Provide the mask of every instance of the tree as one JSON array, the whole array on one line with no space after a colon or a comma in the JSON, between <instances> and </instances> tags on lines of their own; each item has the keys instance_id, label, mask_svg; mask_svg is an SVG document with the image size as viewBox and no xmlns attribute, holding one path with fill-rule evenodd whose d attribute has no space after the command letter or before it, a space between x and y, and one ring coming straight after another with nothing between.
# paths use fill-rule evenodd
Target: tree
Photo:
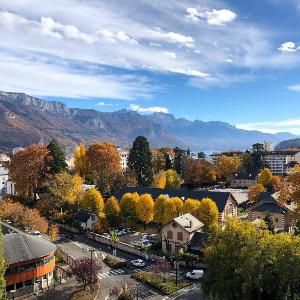
<instances>
[{"instance_id":1,"label":"tree","mask_svg":"<svg viewBox=\"0 0 300 300\"><path fill-rule=\"evenodd\" d=\"M164 278L164 282L166 281L166 277L165 276L172 270L171 265L169 261L157 261L153 267L151 271L157 274L161 274Z\"/></svg>"},{"instance_id":2,"label":"tree","mask_svg":"<svg viewBox=\"0 0 300 300\"><path fill-rule=\"evenodd\" d=\"M3 250L3 237L2 230L0 230L0 299L6 299L6 291L5 286L6 288L5 277L6 265Z\"/></svg>"},{"instance_id":3,"label":"tree","mask_svg":"<svg viewBox=\"0 0 300 300\"><path fill-rule=\"evenodd\" d=\"M89 164L89 170L90 170L100 176L108 174L121 173L121 159L120 154L116 146L108 142L98 143L100 142L90 145L87 151L87 155Z\"/></svg>"},{"instance_id":4,"label":"tree","mask_svg":"<svg viewBox=\"0 0 300 300\"><path fill-rule=\"evenodd\" d=\"M267 187L271 182L273 176L271 172L268 168L264 168L260 174L258 178L258 183L264 186L265 187Z\"/></svg>"},{"instance_id":5,"label":"tree","mask_svg":"<svg viewBox=\"0 0 300 300\"><path fill-rule=\"evenodd\" d=\"M186 185L191 188L196 188L203 187L205 186L214 184L216 180L216 172L214 167L212 164L201 159L188 159L185 165L184 178L184 180Z\"/></svg>"},{"instance_id":6,"label":"tree","mask_svg":"<svg viewBox=\"0 0 300 300\"><path fill-rule=\"evenodd\" d=\"M272 176L271 180L269 186L270 184L270 188L271 192L275 192L279 191L281 182L281 177L279 176Z\"/></svg>"},{"instance_id":7,"label":"tree","mask_svg":"<svg viewBox=\"0 0 300 300\"><path fill-rule=\"evenodd\" d=\"M182 179L181 177L175 170L171 169L166 171L165 170L166 182L165 188L168 189L178 189L180 188L182 183Z\"/></svg>"},{"instance_id":8,"label":"tree","mask_svg":"<svg viewBox=\"0 0 300 300\"><path fill-rule=\"evenodd\" d=\"M159 195L155 201L154 204L154 216L153 218L156 223L163 224L164 222L164 213L166 202L168 201L169 197L166 195Z\"/></svg>"},{"instance_id":9,"label":"tree","mask_svg":"<svg viewBox=\"0 0 300 300\"><path fill-rule=\"evenodd\" d=\"M99 234L104 233L102 232L107 232L107 230L109 227L108 221L105 214L100 212L99 219L96 223L95 222L92 226L93 231Z\"/></svg>"},{"instance_id":10,"label":"tree","mask_svg":"<svg viewBox=\"0 0 300 300\"><path fill-rule=\"evenodd\" d=\"M103 210L104 206L104 202L102 196L100 192L94 188L92 188L88 190L84 193L81 203L81 206L87 209L89 209L96 213L98 215L100 215Z\"/></svg>"},{"instance_id":11,"label":"tree","mask_svg":"<svg viewBox=\"0 0 300 300\"><path fill-rule=\"evenodd\" d=\"M152 154L149 147L149 144L146 138L142 136L138 136L133 143L133 145L129 152L128 162L128 166L130 170L131 170L135 173L139 186L149 186L153 181Z\"/></svg>"},{"instance_id":12,"label":"tree","mask_svg":"<svg viewBox=\"0 0 300 300\"><path fill-rule=\"evenodd\" d=\"M230 174L237 172L241 169L242 165L241 160L237 157L230 157L225 155L221 155L217 162L217 164L216 166L218 175L220 178L227 179Z\"/></svg>"},{"instance_id":13,"label":"tree","mask_svg":"<svg viewBox=\"0 0 300 300\"><path fill-rule=\"evenodd\" d=\"M246 171L251 174L258 174L260 170L264 167L263 160L262 162L263 153L258 151L257 153L257 151L250 153L251 152L246 152L241 155L242 164L242 168Z\"/></svg>"},{"instance_id":14,"label":"tree","mask_svg":"<svg viewBox=\"0 0 300 300\"><path fill-rule=\"evenodd\" d=\"M195 212L195 217L204 224L207 229L210 226L218 223L219 212L216 204L212 199L208 198L203 198L199 203L198 207Z\"/></svg>"},{"instance_id":15,"label":"tree","mask_svg":"<svg viewBox=\"0 0 300 300\"><path fill-rule=\"evenodd\" d=\"M86 257L81 257L83 258L76 259L70 267L70 274L74 276L78 282L84 285L84 289L88 284L91 284L97 281L97 276L100 270L101 270L101 266L97 260Z\"/></svg>"},{"instance_id":16,"label":"tree","mask_svg":"<svg viewBox=\"0 0 300 300\"><path fill-rule=\"evenodd\" d=\"M23 194L34 201L36 201L36 196L38 191L41 187L44 182L46 176L49 172L49 166L51 159L48 149L44 146L36 145L29 145L26 149L22 150L12 157L9 167L10 176L12 181L16 182L16 189L19 194Z\"/></svg>"},{"instance_id":17,"label":"tree","mask_svg":"<svg viewBox=\"0 0 300 300\"><path fill-rule=\"evenodd\" d=\"M174 149L174 168L178 174L182 175L183 174L185 159L185 151L177 147L175 148Z\"/></svg>"},{"instance_id":18,"label":"tree","mask_svg":"<svg viewBox=\"0 0 300 300\"><path fill-rule=\"evenodd\" d=\"M42 233L47 233L48 231L48 224L47 220L43 217L41 217L38 210L36 209L30 209L26 207L24 207L24 208L21 221L21 225L27 229L31 231L39 231Z\"/></svg>"},{"instance_id":19,"label":"tree","mask_svg":"<svg viewBox=\"0 0 300 300\"><path fill-rule=\"evenodd\" d=\"M267 227L270 232L274 233L274 228L275 230L274 226L270 212L267 211L264 218L264 222L266 223Z\"/></svg>"},{"instance_id":20,"label":"tree","mask_svg":"<svg viewBox=\"0 0 300 300\"><path fill-rule=\"evenodd\" d=\"M74 164L75 170L80 176L85 177L85 176L88 172L88 160L85 147L84 144L81 143L78 147L76 147L74 154Z\"/></svg>"},{"instance_id":21,"label":"tree","mask_svg":"<svg viewBox=\"0 0 300 300\"><path fill-rule=\"evenodd\" d=\"M106 217L108 221L111 226L116 226L118 223L119 222L120 210L119 202L117 201L115 197L110 197L107 201L104 206L104 210Z\"/></svg>"},{"instance_id":22,"label":"tree","mask_svg":"<svg viewBox=\"0 0 300 300\"><path fill-rule=\"evenodd\" d=\"M266 190L263 185L258 183L259 184L252 185L249 189L248 193L248 197L249 201L253 203L258 202L258 201L260 197L261 193L265 192Z\"/></svg>"},{"instance_id":23,"label":"tree","mask_svg":"<svg viewBox=\"0 0 300 300\"><path fill-rule=\"evenodd\" d=\"M179 216L182 212L183 202L181 198L175 197L171 197L173 198L170 198L166 201L165 206L163 219L163 223L165 224L171 221L175 218Z\"/></svg>"},{"instance_id":24,"label":"tree","mask_svg":"<svg viewBox=\"0 0 300 300\"><path fill-rule=\"evenodd\" d=\"M50 163L50 172L53 174L55 174L63 172L67 170L67 165L65 155L66 157L65 153L59 144L55 139L52 139L50 143L48 144L47 148L52 159Z\"/></svg>"},{"instance_id":25,"label":"tree","mask_svg":"<svg viewBox=\"0 0 300 300\"><path fill-rule=\"evenodd\" d=\"M120 202L121 216L124 222L133 221L137 220L136 206L139 199L139 195L136 193L127 193L125 194L124 194Z\"/></svg>"},{"instance_id":26,"label":"tree","mask_svg":"<svg viewBox=\"0 0 300 300\"><path fill-rule=\"evenodd\" d=\"M59 232L59 226L55 224L52 224L50 225L49 234L51 241L53 241L57 239Z\"/></svg>"},{"instance_id":27,"label":"tree","mask_svg":"<svg viewBox=\"0 0 300 300\"><path fill-rule=\"evenodd\" d=\"M166 185L166 176L165 171L160 171L159 173L155 174L153 182L153 187L156 188L164 189Z\"/></svg>"},{"instance_id":28,"label":"tree","mask_svg":"<svg viewBox=\"0 0 300 300\"><path fill-rule=\"evenodd\" d=\"M140 196L138 202L137 200L136 209L137 215L140 221L144 223L145 224L147 224L153 220L154 212L154 202L150 194L144 194Z\"/></svg>"},{"instance_id":29,"label":"tree","mask_svg":"<svg viewBox=\"0 0 300 300\"><path fill-rule=\"evenodd\" d=\"M196 217L197 214L197 209L199 208L200 202L199 200L192 199L188 198L184 203L182 208L183 214L189 213Z\"/></svg>"},{"instance_id":30,"label":"tree","mask_svg":"<svg viewBox=\"0 0 300 300\"><path fill-rule=\"evenodd\" d=\"M163 154L162 150L161 150L154 152L152 155L152 159L153 169L154 173L159 173L161 171L165 170L166 166L166 159L164 153Z\"/></svg>"},{"instance_id":31,"label":"tree","mask_svg":"<svg viewBox=\"0 0 300 300\"><path fill-rule=\"evenodd\" d=\"M83 194L83 179L78 175L72 175L66 172L56 174L52 180L48 183L48 188L51 193L61 201L59 202L64 202L73 204L77 202L78 204Z\"/></svg>"}]
</instances>

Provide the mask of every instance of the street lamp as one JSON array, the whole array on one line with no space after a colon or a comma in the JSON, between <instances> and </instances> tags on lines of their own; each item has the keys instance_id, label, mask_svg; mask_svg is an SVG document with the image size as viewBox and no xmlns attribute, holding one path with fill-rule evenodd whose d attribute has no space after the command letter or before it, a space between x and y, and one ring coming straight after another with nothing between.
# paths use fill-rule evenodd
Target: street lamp
<instances>
[{"instance_id":1,"label":"street lamp","mask_svg":"<svg viewBox=\"0 0 300 300\"><path fill-rule=\"evenodd\" d=\"M89 249L89 250L91 254L90 263L90 280L92 289L93 291L93 288L92 283L93 285L92 279L92 275L93 261L93 253L97 250L93 249Z\"/></svg>"}]
</instances>

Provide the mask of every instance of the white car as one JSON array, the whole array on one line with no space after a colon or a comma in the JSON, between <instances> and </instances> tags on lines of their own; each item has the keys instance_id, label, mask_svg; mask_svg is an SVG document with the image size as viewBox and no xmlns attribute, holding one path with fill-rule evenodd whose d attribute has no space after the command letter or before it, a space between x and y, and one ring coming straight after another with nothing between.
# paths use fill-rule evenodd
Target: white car
<instances>
[{"instance_id":1,"label":"white car","mask_svg":"<svg viewBox=\"0 0 300 300\"><path fill-rule=\"evenodd\" d=\"M201 279L203 276L203 270L194 270L191 272L186 273L186 278L197 280Z\"/></svg>"},{"instance_id":2,"label":"white car","mask_svg":"<svg viewBox=\"0 0 300 300\"><path fill-rule=\"evenodd\" d=\"M150 241L146 240L144 242L143 240L141 244L145 247L149 247L153 245L152 244Z\"/></svg>"},{"instance_id":3,"label":"white car","mask_svg":"<svg viewBox=\"0 0 300 300\"><path fill-rule=\"evenodd\" d=\"M103 233L102 236L108 239L111 239L111 235L108 233Z\"/></svg>"},{"instance_id":4,"label":"white car","mask_svg":"<svg viewBox=\"0 0 300 300\"><path fill-rule=\"evenodd\" d=\"M31 234L36 237L42 238L42 236L40 232L38 231L33 231Z\"/></svg>"},{"instance_id":5,"label":"white car","mask_svg":"<svg viewBox=\"0 0 300 300\"><path fill-rule=\"evenodd\" d=\"M127 233L124 229L119 231L118 230L117 235L120 236L125 235Z\"/></svg>"},{"instance_id":6,"label":"white car","mask_svg":"<svg viewBox=\"0 0 300 300\"><path fill-rule=\"evenodd\" d=\"M138 260L132 260L131 263L133 266L138 267L143 267L147 264L141 259L136 259Z\"/></svg>"}]
</instances>

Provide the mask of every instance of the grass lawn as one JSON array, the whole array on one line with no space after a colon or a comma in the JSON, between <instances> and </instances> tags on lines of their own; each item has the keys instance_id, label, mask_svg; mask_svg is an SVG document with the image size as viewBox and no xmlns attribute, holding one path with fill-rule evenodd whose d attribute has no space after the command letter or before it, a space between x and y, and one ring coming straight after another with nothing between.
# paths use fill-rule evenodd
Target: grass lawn
<instances>
[{"instance_id":1,"label":"grass lawn","mask_svg":"<svg viewBox=\"0 0 300 300\"><path fill-rule=\"evenodd\" d=\"M87 286L85 290L82 286L79 290L78 290L74 292L70 298L70 300L93 300L96 296L98 292L99 287L98 285L94 285L94 289L93 292L90 288L90 286Z\"/></svg>"},{"instance_id":2,"label":"grass lawn","mask_svg":"<svg viewBox=\"0 0 300 300\"><path fill-rule=\"evenodd\" d=\"M175 281L176 280L167 278L161 275L150 272L139 272L133 275L132 276L132 277L139 281L149 285L150 286L166 295L168 295L172 294L177 291L190 285L191 285L191 283L187 281L183 280L178 281L177 286Z\"/></svg>"}]
</instances>

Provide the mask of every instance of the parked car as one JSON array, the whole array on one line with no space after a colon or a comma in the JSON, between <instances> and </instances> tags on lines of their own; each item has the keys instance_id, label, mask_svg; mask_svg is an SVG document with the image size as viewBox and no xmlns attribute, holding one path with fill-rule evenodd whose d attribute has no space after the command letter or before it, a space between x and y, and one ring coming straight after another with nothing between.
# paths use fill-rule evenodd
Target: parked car
<instances>
[{"instance_id":1,"label":"parked car","mask_svg":"<svg viewBox=\"0 0 300 300\"><path fill-rule=\"evenodd\" d=\"M111 239L111 235L108 233L103 233L102 236L108 239Z\"/></svg>"},{"instance_id":2,"label":"parked car","mask_svg":"<svg viewBox=\"0 0 300 300\"><path fill-rule=\"evenodd\" d=\"M152 243L150 241L146 240L144 242L143 240L141 244L143 245L141 246L148 247L152 246Z\"/></svg>"},{"instance_id":3,"label":"parked car","mask_svg":"<svg viewBox=\"0 0 300 300\"><path fill-rule=\"evenodd\" d=\"M202 278L203 276L203 270L194 270L191 272L186 273L186 278L191 279L198 280Z\"/></svg>"},{"instance_id":4,"label":"parked car","mask_svg":"<svg viewBox=\"0 0 300 300\"><path fill-rule=\"evenodd\" d=\"M117 232L118 237L119 236L125 235L127 232L123 229Z\"/></svg>"},{"instance_id":5,"label":"parked car","mask_svg":"<svg viewBox=\"0 0 300 300\"><path fill-rule=\"evenodd\" d=\"M133 266L138 267L143 267L147 264L141 259L136 259L138 260L132 260L131 263Z\"/></svg>"},{"instance_id":6,"label":"parked car","mask_svg":"<svg viewBox=\"0 0 300 300\"><path fill-rule=\"evenodd\" d=\"M132 233L132 228L127 228L123 229L124 232L128 233Z\"/></svg>"},{"instance_id":7,"label":"parked car","mask_svg":"<svg viewBox=\"0 0 300 300\"><path fill-rule=\"evenodd\" d=\"M42 238L42 236L40 232L38 231L33 231L31 234L36 237Z\"/></svg>"}]
</instances>

